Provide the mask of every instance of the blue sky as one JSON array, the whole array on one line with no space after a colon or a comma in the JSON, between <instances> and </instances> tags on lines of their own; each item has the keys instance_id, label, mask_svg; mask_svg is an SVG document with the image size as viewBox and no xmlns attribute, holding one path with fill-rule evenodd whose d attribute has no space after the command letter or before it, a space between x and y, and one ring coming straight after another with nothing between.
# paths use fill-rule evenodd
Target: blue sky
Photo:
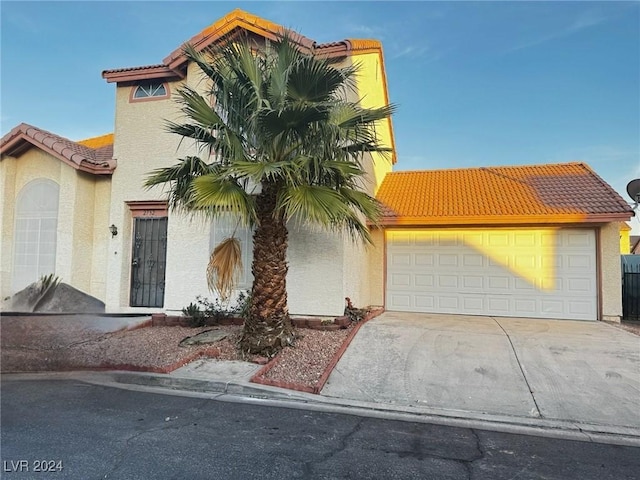
<instances>
[{"instance_id":1,"label":"blue sky","mask_svg":"<svg viewBox=\"0 0 640 480\"><path fill-rule=\"evenodd\" d=\"M636 2L132 2L12 2L0 1L1 33L1 134L23 121L75 140L113 131L114 87L100 77L103 69L156 64L186 40L236 7L283 25L319 42L356 38L376 38L383 42L390 98L398 107L394 120L399 170L585 161L626 199L625 185L640 174L640 3ZM640 221L632 220L634 230L640 232Z\"/></svg>"}]
</instances>

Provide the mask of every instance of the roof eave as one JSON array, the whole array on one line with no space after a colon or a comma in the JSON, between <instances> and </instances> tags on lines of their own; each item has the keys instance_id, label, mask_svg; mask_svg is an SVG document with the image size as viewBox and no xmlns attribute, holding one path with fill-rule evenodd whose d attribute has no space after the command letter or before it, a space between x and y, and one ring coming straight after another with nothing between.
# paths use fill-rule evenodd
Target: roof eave
<instances>
[{"instance_id":1,"label":"roof eave","mask_svg":"<svg viewBox=\"0 0 640 480\"><path fill-rule=\"evenodd\" d=\"M182 69L187 62L187 59L184 53L184 46L189 43L197 51L201 51L215 43L221 43L235 37L242 29L272 41L275 41L287 35L290 40L300 48L307 51L312 51L315 42L301 35L279 26L273 29L269 29L241 20L243 19L234 18L226 23L221 25L204 35L200 34L190 39L163 59L163 63L172 69Z\"/></svg>"},{"instance_id":2,"label":"roof eave","mask_svg":"<svg viewBox=\"0 0 640 480\"><path fill-rule=\"evenodd\" d=\"M379 225L385 227L401 226L406 227L454 226L490 226L531 225L593 224L600 224L623 221L627 221L635 214L631 211L626 213L604 213L600 214L590 213L582 213L547 215L492 216L436 217L411 216L404 217L388 216L381 219Z\"/></svg>"},{"instance_id":3,"label":"roof eave","mask_svg":"<svg viewBox=\"0 0 640 480\"><path fill-rule=\"evenodd\" d=\"M178 69L174 69L164 66L163 67L155 66L155 67L127 70L106 70L102 72L102 77L106 79L108 83L117 83L156 79L162 79L167 81L184 79L186 76L186 71Z\"/></svg>"},{"instance_id":4,"label":"roof eave","mask_svg":"<svg viewBox=\"0 0 640 480\"><path fill-rule=\"evenodd\" d=\"M81 171L95 175L112 175L115 170L117 164L116 160L109 160L100 165L93 164L83 160L80 164L75 167L77 170Z\"/></svg>"},{"instance_id":5,"label":"roof eave","mask_svg":"<svg viewBox=\"0 0 640 480\"><path fill-rule=\"evenodd\" d=\"M63 153L67 148L63 148L60 152L42 143L36 141L32 138L24 133L20 133L3 142L0 148L0 154L9 156L16 157L24 153L28 150L33 147L37 148L49 154L75 169L96 175L108 175L112 174L116 167L116 160L105 161L99 165L89 162L81 155L74 152L70 154L70 158L66 157ZM77 162L72 159L77 158Z\"/></svg>"}]
</instances>

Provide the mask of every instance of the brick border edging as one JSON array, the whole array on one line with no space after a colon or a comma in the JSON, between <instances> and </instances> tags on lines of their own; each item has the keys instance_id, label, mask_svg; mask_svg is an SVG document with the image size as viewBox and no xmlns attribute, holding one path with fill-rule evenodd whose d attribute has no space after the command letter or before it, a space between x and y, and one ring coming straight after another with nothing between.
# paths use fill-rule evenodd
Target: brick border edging
<instances>
[{"instance_id":1,"label":"brick border edging","mask_svg":"<svg viewBox=\"0 0 640 480\"><path fill-rule=\"evenodd\" d=\"M161 367L143 366L139 366L131 364L117 364L103 363L96 369L103 370L118 370L144 372L158 373L167 374L185 365L203 357L210 358L218 358L220 355L220 350L216 347L207 347L166 366Z\"/></svg>"},{"instance_id":2,"label":"brick border edging","mask_svg":"<svg viewBox=\"0 0 640 480\"><path fill-rule=\"evenodd\" d=\"M302 317L292 317L291 320L292 325L297 328L304 328L329 331L347 327L351 322L348 317L344 316L336 317L330 321L323 321L319 318L300 316ZM176 315L169 315L162 313L153 313L149 324L144 326L159 327L170 327L177 326L191 328L198 328L191 325L192 320L191 317ZM224 317L214 321L212 317L207 317L203 327L214 326L244 325L244 320L239 317Z\"/></svg>"},{"instance_id":3,"label":"brick border edging","mask_svg":"<svg viewBox=\"0 0 640 480\"><path fill-rule=\"evenodd\" d=\"M185 365L203 357L210 358L218 358L220 355L220 350L216 347L208 347L193 353L173 363L163 367L143 366L125 363L113 363L105 362L95 366L69 366L65 368L58 368L54 370L41 370L33 372L15 371L17 372L1 372L4 373L33 373L55 371L92 371L115 370L139 372L145 372L167 374Z\"/></svg>"},{"instance_id":4,"label":"brick border edging","mask_svg":"<svg viewBox=\"0 0 640 480\"><path fill-rule=\"evenodd\" d=\"M385 311L383 307L372 311L361 321L356 324L331 359L319 379L315 386L311 386L294 383L267 379L262 377L267 373L276 365L280 358L280 354L276 355L273 359L256 372L249 381L253 383L271 386L309 393L315 394L319 394L340 359L363 324L376 317Z\"/></svg>"}]
</instances>

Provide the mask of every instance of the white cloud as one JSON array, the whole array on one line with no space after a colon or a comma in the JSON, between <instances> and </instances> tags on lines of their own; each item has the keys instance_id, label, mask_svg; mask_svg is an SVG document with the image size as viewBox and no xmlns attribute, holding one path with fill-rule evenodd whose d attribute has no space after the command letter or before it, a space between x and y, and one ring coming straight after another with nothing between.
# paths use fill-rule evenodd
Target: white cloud
<instances>
[{"instance_id":1,"label":"white cloud","mask_svg":"<svg viewBox=\"0 0 640 480\"><path fill-rule=\"evenodd\" d=\"M542 33L535 37L512 46L503 53L510 53L532 47L560 38L569 36L579 32L585 29L593 27L607 21L609 17L602 15L590 10L590 11L581 12L573 21L553 31Z\"/></svg>"}]
</instances>

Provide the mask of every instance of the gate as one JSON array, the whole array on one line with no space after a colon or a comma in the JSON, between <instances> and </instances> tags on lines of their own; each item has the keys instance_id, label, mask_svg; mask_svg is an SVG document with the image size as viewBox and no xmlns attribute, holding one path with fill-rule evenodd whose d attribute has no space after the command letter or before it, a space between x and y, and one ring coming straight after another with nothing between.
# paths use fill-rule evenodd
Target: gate
<instances>
[{"instance_id":1,"label":"gate","mask_svg":"<svg viewBox=\"0 0 640 480\"><path fill-rule=\"evenodd\" d=\"M164 299L166 256L167 234L167 218L149 218L139 217L134 219L134 234L132 256L130 299L130 307L163 307Z\"/></svg>"},{"instance_id":2,"label":"gate","mask_svg":"<svg viewBox=\"0 0 640 480\"><path fill-rule=\"evenodd\" d=\"M622 292L623 314L623 320L640 321L640 264L622 261Z\"/></svg>"}]
</instances>

